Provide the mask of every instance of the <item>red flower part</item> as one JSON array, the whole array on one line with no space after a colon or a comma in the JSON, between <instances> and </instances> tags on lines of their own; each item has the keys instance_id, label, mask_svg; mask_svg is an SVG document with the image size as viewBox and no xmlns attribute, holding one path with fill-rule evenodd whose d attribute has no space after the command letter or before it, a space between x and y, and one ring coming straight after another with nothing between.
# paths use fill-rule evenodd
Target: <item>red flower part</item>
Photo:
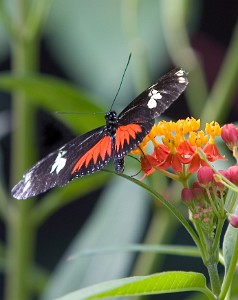
<instances>
[{"instance_id":1,"label":"red flower part","mask_svg":"<svg viewBox=\"0 0 238 300\"><path fill-rule=\"evenodd\" d=\"M141 168L144 173L144 176L139 180L142 180L147 176L153 173L154 171L153 165L157 164L156 163L156 160L150 155L144 155L146 156L141 156Z\"/></svg>"},{"instance_id":2,"label":"red flower part","mask_svg":"<svg viewBox=\"0 0 238 300\"><path fill-rule=\"evenodd\" d=\"M198 153L195 152L191 159L189 168L189 172L191 173L195 173L199 168L202 162L202 161Z\"/></svg>"},{"instance_id":3,"label":"red flower part","mask_svg":"<svg viewBox=\"0 0 238 300\"><path fill-rule=\"evenodd\" d=\"M236 185L238 185L238 166L236 165L229 167L227 171L228 175L228 179L233 183Z\"/></svg>"},{"instance_id":4,"label":"red flower part","mask_svg":"<svg viewBox=\"0 0 238 300\"><path fill-rule=\"evenodd\" d=\"M170 167L172 162L172 154L170 154L170 150L165 145L159 144L155 149L152 155L156 161L156 165L155 166L159 169L166 169Z\"/></svg>"},{"instance_id":5,"label":"red flower part","mask_svg":"<svg viewBox=\"0 0 238 300\"><path fill-rule=\"evenodd\" d=\"M212 184L210 183L214 183L214 176L213 178L214 172L210 167L205 166L203 167L202 167L198 170L197 175L198 180L201 185L205 185L206 186Z\"/></svg>"},{"instance_id":6,"label":"red flower part","mask_svg":"<svg viewBox=\"0 0 238 300\"><path fill-rule=\"evenodd\" d=\"M201 186L198 181L194 181L192 185L193 190L194 189L197 188L201 188Z\"/></svg>"},{"instance_id":7,"label":"red flower part","mask_svg":"<svg viewBox=\"0 0 238 300\"><path fill-rule=\"evenodd\" d=\"M212 162L217 160L220 159L224 159L224 157L220 155L219 151L216 145L212 143L209 143L204 146L203 151L206 155L208 160Z\"/></svg>"},{"instance_id":8,"label":"red flower part","mask_svg":"<svg viewBox=\"0 0 238 300\"><path fill-rule=\"evenodd\" d=\"M189 164L195 152L195 147L192 147L187 141L183 141L177 148L176 150L179 156L180 160L183 164Z\"/></svg>"},{"instance_id":9,"label":"red flower part","mask_svg":"<svg viewBox=\"0 0 238 300\"><path fill-rule=\"evenodd\" d=\"M219 170L219 171L223 176L229 180L230 180L230 175L228 171L229 170ZM220 188L223 189L224 187L223 183L220 182L215 180L215 185Z\"/></svg>"},{"instance_id":10,"label":"red flower part","mask_svg":"<svg viewBox=\"0 0 238 300\"><path fill-rule=\"evenodd\" d=\"M171 161L171 165L172 169L176 172L182 172L182 162L180 160L180 156L176 154L174 154L173 156L172 154Z\"/></svg>"},{"instance_id":11,"label":"red flower part","mask_svg":"<svg viewBox=\"0 0 238 300\"><path fill-rule=\"evenodd\" d=\"M161 162L167 159L170 153L170 152L169 148L162 144L159 144L159 145L155 147L153 155L157 160L157 161Z\"/></svg>"},{"instance_id":12,"label":"red flower part","mask_svg":"<svg viewBox=\"0 0 238 300\"><path fill-rule=\"evenodd\" d=\"M183 201L188 204L192 202L194 197L193 192L191 189L187 188L183 188L182 192L181 193L181 197L182 201Z\"/></svg>"},{"instance_id":13,"label":"red flower part","mask_svg":"<svg viewBox=\"0 0 238 300\"><path fill-rule=\"evenodd\" d=\"M238 227L238 216L234 214L230 214L232 215L229 215L228 219L231 225L236 228Z\"/></svg>"},{"instance_id":14,"label":"red flower part","mask_svg":"<svg viewBox=\"0 0 238 300\"><path fill-rule=\"evenodd\" d=\"M234 146L237 146L238 140L238 128L233 124L227 124L223 126L221 132L221 136L224 141L231 150Z\"/></svg>"},{"instance_id":15,"label":"red flower part","mask_svg":"<svg viewBox=\"0 0 238 300\"><path fill-rule=\"evenodd\" d=\"M170 166L171 168L172 156L170 153L166 160L161 162L157 162L156 168L160 169L161 170L165 170L169 168Z\"/></svg>"}]
</instances>

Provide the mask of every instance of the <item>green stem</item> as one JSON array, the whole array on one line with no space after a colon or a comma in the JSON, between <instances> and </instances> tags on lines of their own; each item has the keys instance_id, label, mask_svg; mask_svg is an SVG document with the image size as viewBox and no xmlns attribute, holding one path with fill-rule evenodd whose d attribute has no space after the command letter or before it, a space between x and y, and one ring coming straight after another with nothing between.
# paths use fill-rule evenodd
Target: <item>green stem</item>
<instances>
[{"instance_id":1,"label":"green stem","mask_svg":"<svg viewBox=\"0 0 238 300\"><path fill-rule=\"evenodd\" d=\"M214 254L216 250L217 251L219 249L219 245L222 231L225 220L226 219L218 219L218 222L216 230L215 238L213 244L212 251Z\"/></svg>"},{"instance_id":2,"label":"green stem","mask_svg":"<svg viewBox=\"0 0 238 300\"><path fill-rule=\"evenodd\" d=\"M7 216L7 211L8 197L3 185L1 181L0 183L0 218L1 216L2 220L6 220Z\"/></svg>"},{"instance_id":3,"label":"green stem","mask_svg":"<svg viewBox=\"0 0 238 300\"><path fill-rule=\"evenodd\" d=\"M31 288L29 285L29 277L31 270L32 262L33 258L35 229L29 222L29 217L28 219L30 205L22 205L21 207L19 202L18 205L11 204L9 208L8 236L7 253L7 270L6 293L6 299L9 300L15 299L22 300L26 300L31 298Z\"/></svg>"},{"instance_id":4,"label":"green stem","mask_svg":"<svg viewBox=\"0 0 238 300\"><path fill-rule=\"evenodd\" d=\"M219 217L219 213L216 206L215 205L215 204L212 197L209 189L208 188L204 189L206 190L206 193L210 203L214 212L217 217Z\"/></svg>"},{"instance_id":5,"label":"green stem","mask_svg":"<svg viewBox=\"0 0 238 300\"><path fill-rule=\"evenodd\" d=\"M139 5L140 5L138 0L130 0L132 1L123 0L121 3L121 22L124 35L125 38L130 47L130 51L133 53L136 52L137 54L133 59L131 64L133 75L133 79L137 90L140 91L142 86L146 86L150 83L149 76L149 71L145 53L146 53L146 46L142 39L138 39L139 34L140 30L138 21L139 11Z\"/></svg>"},{"instance_id":6,"label":"green stem","mask_svg":"<svg viewBox=\"0 0 238 300\"><path fill-rule=\"evenodd\" d=\"M223 282L220 295L219 294L219 299L221 300L225 299L226 296L228 292L230 287L231 287L232 280L236 267L236 266L238 259L238 237L237 235L236 242L234 249L234 252L231 258L231 261L229 267L227 271L224 279Z\"/></svg>"},{"instance_id":7,"label":"green stem","mask_svg":"<svg viewBox=\"0 0 238 300\"><path fill-rule=\"evenodd\" d=\"M180 1L168 0L164 0L159 2L160 3L159 12L161 15L161 21L164 33L164 39L171 58L175 65L182 66L185 70L189 71L189 78L192 78L186 90L187 100L187 105L188 103L190 113L195 117L199 117L207 98L207 86L199 57L190 44L189 32L187 28L187 18L191 1L184 0ZM196 3L192 4L196 6Z\"/></svg>"},{"instance_id":8,"label":"green stem","mask_svg":"<svg viewBox=\"0 0 238 300\"><path fill-rule=\"evenodd\" d=\"M8 207L7 248L7 261L6 300L18 299L19 300L26 300L31 298L30 275L32 267L35 239L35 233L36 229L33 225L30 218L33 201L24 201L20 202L10 199ZM12 148L11 171L11 185L15 184L22 176L23 172L29 167L33 159L32 142L34 138L34 130L35 110L30 104L23 93L17 92L13 96L12 108L13 120ZM23 74L37 70L38 45L37 37L30 41L24 40L24 34L26 30L24 22L27 16L29 1L25 0L15 0L15 11L14 22L18 32L18 38L12 37L11 45L12 55L12 68L14 73L19 74Z\"/></svg>"},{"instance_id":9,"label":"green stem","mask_svg":"<svg viewBox=\"0 0 238 300\"><path fill-rule=\"evenodd\" d=\"M233 99L235 93L237 89L238 65L238 23L237 23L234 30L231 42L229 48L221 68L216 81L210 95L206 103L203 107L203 112L201 115L201 119L204 124L209 120L216 120L222 122L226 117L230 109Z\"/></svg>"},{"instance_id":10,"label":"green stem","mask_svg":"<svg viewBox=\"0 0 238 300\"><path fill-rule=\"evenodd\" d=\"M217 268L217 263L211 263L213 264L208 264L207 267L210 279L211 287L212 291L215 295L219 295L221 288L220 284L220 280Z\"/></svg>"},{"instance_id":11,"label":"green stem","mask_svg":"<svg viewBox=\"0 0 238 300\"><path fill-rule=\"evenodd\" d=\"M204 249L206 249L206 243L205 241L203 232L200 226L197 226L196 222L193 222L194 225L196 229L197 233L198 234L201 245L201 249L203 249L203 250L202 252L201 250L201 255L204 263L205 263L207 258L206 255L206 251L205 253Z\"/></svg>"}]
</instances>

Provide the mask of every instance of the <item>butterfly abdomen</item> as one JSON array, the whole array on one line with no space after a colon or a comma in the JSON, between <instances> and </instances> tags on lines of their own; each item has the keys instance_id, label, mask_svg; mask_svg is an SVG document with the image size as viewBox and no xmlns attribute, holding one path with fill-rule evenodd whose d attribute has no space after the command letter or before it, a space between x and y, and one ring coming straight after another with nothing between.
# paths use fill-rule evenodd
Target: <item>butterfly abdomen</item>
<instances>
[{"instance_id":1,"label":"butterfly abdomen","mask_svg":"<svg viewBox=\"0 0 238 300\"><path fill-rule=\"evenodd\" d=\"M124 167L125 169L124 164L124 158L114 158L114 169L117 174L123 173L124 171Z\"/></svg>"}]
</instances>

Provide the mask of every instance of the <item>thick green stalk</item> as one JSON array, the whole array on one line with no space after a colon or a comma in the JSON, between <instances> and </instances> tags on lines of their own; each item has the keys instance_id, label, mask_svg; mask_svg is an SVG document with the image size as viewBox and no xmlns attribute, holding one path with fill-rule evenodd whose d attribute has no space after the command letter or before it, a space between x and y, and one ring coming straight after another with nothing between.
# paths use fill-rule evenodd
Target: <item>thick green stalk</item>
<instances>
[{"instance_id":1,"label":"thick green stalk","mask_svg":"<svg viewBox=\"0 0 238 300\"><path fill-rule=\"evenodd\" d=\"M31 289L29 285L29 277L33 259L35 233L35 229L31 221L30 214L33 203L31 200L25 201L18 201L11 199L8 209L7 246L7 263L6 300L26 300L31 298ZM35 109L21 92L16 92L13 96L12 102L13 130L12 138L11 167L11 185L15 184L21 177L23 173L30 165L33 159L32 142L34 135L34 129ZM37 39L26 41L24 38L25 29L24 24L27 14L29 2L26 0L16 0L16 14L13 21L16 22L19 38L17 39L12 38L11 44L12 56L12 69L15 74L23 74L36 70L37 66Z\"/></svg>"},{"instance_id":2,"label":"thick green stalk","mask_svg":"<svg viewBox=\"0 0 238 300\"><path fill-rule=\"evenodd\" d=\"M209 120L216 120L220 122L224 121L226 117L229 112L235 93L237 89L238 63L238 21L233 32L231 42L216 80L209 97L206 103L203 107L203 111L201 115L201 119L204 124Z\"/></svg>"},{"instance_id":3,"label":"thick green stalk","mask_svg":"<svg viewBox=\"0 0 238 300\"><path fill-rule=\"evenodd\" d=\"M217 267L217 263L212 263L214 264L209 264L207 267L209 275L211 286L212 292L217 296L219 295L220 291L221 288L219 275Z\"/></svg>"}]
</instances>

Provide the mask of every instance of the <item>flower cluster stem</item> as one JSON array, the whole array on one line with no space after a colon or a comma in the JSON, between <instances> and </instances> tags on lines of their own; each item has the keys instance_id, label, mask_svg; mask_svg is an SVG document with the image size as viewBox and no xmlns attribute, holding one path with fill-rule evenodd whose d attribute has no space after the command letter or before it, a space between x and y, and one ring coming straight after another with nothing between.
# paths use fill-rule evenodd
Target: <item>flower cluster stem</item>
<instances>
[{"instance_id":1,"label":"flower cluster stem","mask_svg":"<svg viewBox=\"0 0 238 300\"><path fill-rule=\"evenodd\" d=\"M221 288L219 276L217 267L217 263L212 263L207 265L207 268L209 275L211 286L212 292L216 295L218 296L220 292Z\"/></svg>"}]
</instances>

